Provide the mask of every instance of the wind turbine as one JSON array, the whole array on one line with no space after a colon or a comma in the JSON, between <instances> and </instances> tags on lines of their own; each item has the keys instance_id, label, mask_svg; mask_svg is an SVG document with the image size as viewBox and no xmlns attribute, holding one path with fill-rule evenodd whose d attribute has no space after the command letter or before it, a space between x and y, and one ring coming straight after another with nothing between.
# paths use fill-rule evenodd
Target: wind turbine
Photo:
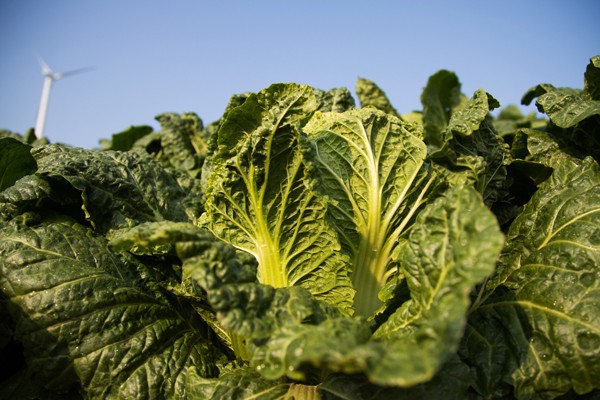
<instances>
[{"instance_id":1,"label":"wind turbine","mask_svg":"<svg viewBox=\"0 0 600 400\"><path fill-rule=\"evenodd\" d=\"M86 67L60 73L53 72L47 64L39 56L38 58L44 79L39 109L34 132L37 138L42 138L43 134L50 93L51 87L54 82L62 78L85 72L86 72L94 68L92 67Z\"/></svg>"}]
</instances>

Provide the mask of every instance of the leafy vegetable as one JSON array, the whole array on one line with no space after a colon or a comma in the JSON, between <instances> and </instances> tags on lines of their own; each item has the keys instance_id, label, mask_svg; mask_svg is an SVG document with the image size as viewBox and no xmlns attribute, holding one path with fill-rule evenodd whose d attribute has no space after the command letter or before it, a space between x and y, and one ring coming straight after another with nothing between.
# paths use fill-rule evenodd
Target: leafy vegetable
<instances>
[{"instance_id":1,"label":"leafy vegetable","mask_svg":"<svg viewBox=\"0 0 600 400\"><path fill-rule=\"evenodd\" d=\"M5 226L0 234L2 238L2 286L4 295L9 299L8 309L15 322L15 339L23 344L29 374L46 388L60 392L68 389L71 384L80 384L90 397L166 397L179 395L185 382L185 371L188 366L193 366L204 375L213 376L219 372L216 366L222 357L209 341L210 334L205 325L198 317L161 292L157 282L161 276L125 254L117 254L108 247L106 240L98 237L87 228L68 220L42 223L31 227L16 223Z\"/></svg>"},{"instance_id":2,"label":"leafy vegetable","mask_svg":"<svg viewBox=\"0 0 600 400\"><path fill-rule=\"evenodd\" d=\"M102 142L102 149L85 150L0 131L0 355L15 361L0 369L0 398L347 399L419 399L426 398L547 399L597 395L600 384L600 328L598 314L600 271L600 170L599 55L588 64L582 89L558 88L544 82L526 92L522 101L535 103L546 119L509 105L493 116L500 103L482 88L464 96L457 75L444 69L430 76L421 96L423 110L401 115L376 83L360 77L355 86L360 108L346 88L323 90L304 85L277 83L256 93L234 94L220 119L206 126L195 113L157 115L161 130L135 125Z\"/></svg>"},{"instance_id":3,"label":"leafy vegetable","mask_svg":"<svg viewBox=\"0 0 600 400\"><path fill-rule=\"evenodd\" d=\"M295 85L274 85L268 89L250 97L240 106L230 111L221 125L217 134L218 149L211 159L212 166L206 204L208 225L217 236L254 255L259 262L258 277L260 282L276 287L299 285L308 289L319 298L338 305L348 313L353 295L347 271L348 267L331 230L324 222L326 208L325 203L312 192L298 143L301 137L298 127L318 107L311 87Z\"/></svg>"},{"instance_id":4,"label":"leafy vegetable","mask_svg":"<svg viewBox=\"0 0 600 400\"><path fill-rule=\"evenodd\" d=\"M36 162L31 156L29 151L30 147L18 140L13 139L9 137L0 137L0 190L3 190L13 185L19 179L34 172L37 168Z\"/></svg>"},{"instance_id":5,"label":"leafy vegetable","mask_svg":"<svg viewBox=\"0 0 600 400\"><path fill-rule=\"evenodd\" d=\"M404 125L401 121L382 113L367 109L360 109L338 114L316 114L303 129L314 149L314 167L320 176L319 192L335 200L329 212L331 224L335 227L345 251L350 255L352 264L352 281L357 293L355 308L359 314L369 316L381 306L377 296L385 282L392 263L392 253L412 217L422 205L434 178L427 176L426 168L422 168L426 154L426 150L417 127Z\"/></svg>"}]
</instances>

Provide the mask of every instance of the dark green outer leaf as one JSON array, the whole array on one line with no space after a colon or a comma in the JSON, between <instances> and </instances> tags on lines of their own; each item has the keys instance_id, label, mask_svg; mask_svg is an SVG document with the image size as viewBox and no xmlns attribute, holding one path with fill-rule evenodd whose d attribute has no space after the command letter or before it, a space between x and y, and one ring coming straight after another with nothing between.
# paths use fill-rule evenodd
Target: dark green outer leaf
<instances>
[{"instance_id":1,"label":"dark green outer leaf","mask_svg":"<svg viewBox=\"0 0 600 400\"><path fill-rule=\"evenodd\" d=\"M165 164L174 168L184 171L193 177L198 178L200 174L207 147L206 140L202 132L203 124L199 117L196 114L190 113L180 115L173 113L165 113L157 116L156 119L161 123L161 151L160 160Z\"/></svg>"},{"instance_id":2,"label":"dark green outer leaf","mask_svg":"<svg viewBox=\"0 0 600 400\"><path fill-rule=\"evenodd\" d=\"M323 383L319 385L319 390L323 395L325 400L418 400L429 399L464 400L468 398L469 380L469 369L454 355L430 381L408 388L402 388L377 386L369 382L361 375L351 375L333 374L327 377Z\"/></svg>"},{"instance_id":3,"label":"dark green outer leaf","mask_svg":"<svg viewBox=\"0 0 600 400\"><path fill-rule=\"evenodd\" d=\"M105 150L126 151L130 150L138 140L153 132L153 127L146 125L140 125L138 126L132 126L118 133L112 135L112 139L99 142Z\"/></svg>"},{"instance_id":4,"label":"dark green outer leaf","mask_svg":"<svg viewBox=\"0 0 600 400\"><path fill-rule=\"evenodd\" d=\"M37 163L30 153L31 146L10 137L0 137L0 191L12 186L17 180L36 171L37 167Z\"/></svg>"},{"instance_id":5,"label":"dark green outer leaf","mask_svg":"<svg viewBox=\"0 0 600 400\"><path fill-rule=\"evenodd\" d=\"M185 371L193 367L203 376L215 376L223 356L209 343L207 328L186 308L170 301L161 291L152 271L127 256L114 254L108 247L105 240L94 235L84 227L67 222L45 224L30 228L19 226L6 226L0 233L2 244L0 251L0 290L9 300L9 310L16 323L15 338L23 344L29 367L50 390L66 390L72 384L80 382L90 398L115 398L126 399L183 397L185 388Z\"/></svg>"},{"instance_id":6,"label":"dark green outer leaf","mask_svg":"<svg viewBox=\"0 0 600 400\"><path fill-rule=\"evenodd\" d=\"M555 164L552 177L543 184L511 226L497 275L489 284L490 289L502 285L509 291L480 308L482 312L493 313L503 321L512 351L510 358L514 366L511 377L519 397L526 398L556 396L572 388L578 393L585 393L600 386L600 321L598 314L600 299L600 169L593 159L587 157L581 165L566 163ZM498 370L488 372L494 375ZM516 319L510 315L520 315Z\"/></svg>"},{"instance_id":7,"label":"dark green outer leaf","mask_svg":"<svg viewBox=\"0 0 600 400\"><path fill-rule=\"evenodd\" d=\"M521 104L525 105L529 105L534 99L539 97L544 94L557 90L557 88L550 84L538 84L525 92L521 99ZM572 89L562 88L569 91L573 94L578 94L580 91L576 89Z\"/></svg>"},{"instance_id":8,"label":"dark green outer leaf","mask_svg":"<svg viewBox=\"0 0 600 400\"><path fill-rule=\"evenodd\" d=\"M131 227L143 222L168 220L175 221L188 221L197 218L201 207L200 200L179 184L175 177L164 169L151 156L133 152L91 151L57 145L50 145L38 148L34 148L32 152L39 165L38 173L67 180L73 187L82 192L83 207L87 217L96 229L104 234L109 234L119 229Z\"/></svg>"},{"instance_id":9,"label":"dark green outer leaf","mask_svg":"<svg viewBox=\"0 0 600 400\"><path fill-rule=\"evenodd\" d=\"M591 58L585 72L584 91L593 100L600 101L600 54Z\"/></svg>"},{"instance_id":10,"label":"dark green outer leaf","mask_svg":"<svg viewBox=\"0 0 600 400\"><path fill-rule=\"evenodd\" d=\"M35 175L28 175L18 181L12 186L0 193L0 213L2 219L9 220L25 211L31 205L43 199L50 197L52 192L50 184L45 180Z\"/></svg>"},{"instance_id":11,"label":"dark green outer leaf","mask_svg":"<svg viewBox=\"0 0 600 400\"><path fill-rule=\"evenodd\" d=\"M484 399L512 399L514 389L507 378L514 367L510 365L511 352L515 350L510 346L505 334L504 325L508 323L522 324L518 317L515 313L508 314L502 319L497 318L492 310L491 314L482 310L477 310L477 312L471 313L459 349L459 356L470 366L471 384L476 393Z\"/></svg>"}]
</instances>

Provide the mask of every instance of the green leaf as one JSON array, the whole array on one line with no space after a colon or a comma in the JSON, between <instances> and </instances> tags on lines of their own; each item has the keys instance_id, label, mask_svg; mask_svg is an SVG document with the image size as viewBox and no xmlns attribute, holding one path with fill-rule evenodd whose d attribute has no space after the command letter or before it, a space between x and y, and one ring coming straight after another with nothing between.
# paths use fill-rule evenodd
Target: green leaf
<instances>
[{"instance_id":1,"label":"green leaf","mask_svg":"<svg viewBox=\"0 0 600 400\"><path fill-rule=\"evenodd\" d=\"M296 380L306 379L312 369L349 374L365 373L370 382L382 385L408 387L430 380L457 348L465 325L470 293L475 285L492 271L503 240L493 216L472 188L453 189L446 198L441 198L422 211L400 255L412 298L396 311L372 336L371 325L365 319L344 317L331 311L300 288L273 289L267 286L233 280L228 286L214 277L231 276L214 268L236 271L240 269L229 262L215 262L211 259L183 265L209 295L210 302L220 315L223 326L249 338L254 338L250 343L252 350L251 362L266 378L275 379L286 376ZM214 252L215 256L224 252Z\"/></svg>"},{"instance_id":2,"label":"green leaf","mask_svg":"<svg viewBox=\"0 0 600 400\"><path fill-rule=\"evenodd\" d=\"M442 364L456 349L463 332L470 303L469 295L473 288L493 271L504 241L494 216L483 204L479 195L470 186L452 189L429 205L420 213L405 245L397 249L397 258L407 282L411 298L400 307L374 333L374 337L391 342L396 350L387 354L385 359L370 372L371 378L384 384L397 382L402 384L425 381L432 377Z\"/></svg>"},{"instance_id":3,"label":"green leaf","mask_svg":"<svg viewBox=\"0 0 600 400\"><path fill-rule=\"evenodd\" d=\"M391 254L402 234L409 225L409 221L422 204L432 180L427 174L427 169L424 165L426 147L419 137L418 126L403 122L399 119L372 108L351 110L344 113L317 113L303 129L308 137L315 172L320 182L318 189L322 196L332 200L329 208L330 224L335 227L344 250L352 259L352 280L356 291L355 305L358 315L370 316L382 305L377 297L386 280L388 272L392 267Z\"/></svg>"},{"instance_id":4,"label":"green leaf","mask_svg":"<svg viewBox=\"0 0 600 400\"><path fill-rule=\"evenodd\" d=\"M356 84L355 89L362 108L370 106L397 117L401 117L400 116L387 97L384 91L379 88L374 82L364 78L358 78Z\"/></svg>"},{"instance_id":5,"label":"green leaf","mask_svg":"<svg viewBox=\"0 0 600 400\"><path fill-rule=\"evenodd\" d=\"M600 54L591 58L589 63L586 69L584 77L584 91L591 99L596 101L600 101Z\"/></svg>"},{"instance_id":6,"label":"green leaf","mask_svg":"<svg viewBox=\"0 0 600 400\"><path fill-rule=\"evenodd\" d=\"M120 231L118 235L111 239L110 244L117 251L127 251L137 254L153 255L166 253L166 247L171 247L181 242L195 241L200 239L208 233L205 230L191 223L187 222L159 221L161 222L148 222L142 223L130 229Z\"/></svg>"},{"instance_id":7,"label":"green leaf","mask_svg":"<svg viewBox=\"0 0 600 400\"><path fill-rule=\"evenodd\" d=\"M171 174L159 165L157 161L148 155L133 152L91 151L57 145L50 145L31 150L39 165L38 173L55 178L59 177L67 181L76 189L80 191L84 210L88 219L98 231L109 235L120 229L131 227L143 222L168 220L177 221L190 221L198 217L202 206L195 193L178 182L175 175Z\"/></svg>"},{"instance_id":8,"label":"green leaf","mask_svg":"<svg viewBox=\"0 0 600 400\"><path fill-rule=\"evenodd\" d=\"M446 128L450 120L453 110L461 104L461 85L455 73L445 70L440 70L429 78L421 96L421 102L423 106L423 120L425 135L425 142L427 143L428 149L432 152L442 147L447 141L446 132Z\"/></svg>"},{"instance_id":9,"label":"green leaf","mask_svg":"<svg viewBox=\"0 0 600 400\"><path fill-rule=\"evenodd\" d=\"M324 112L343 112L355 107L355 102L350 92L347 88L336 88L326 91L315 89L313 89L318 103L318 110Z\"/></svg>"},{"instance_id":10,"label":"green leaf","mask_svg":"<svg viewBox=\"0 0 600 400\"><path fill-rule=\"evenodd\" d=\"M588 97L582 90L569 88L557 88L549 84L541 84L527 91L522 100L523 104L529 104L533 99L537 97L536 105L539 111L545 113L556 126L563 128L568 128L573 127L585 120L592 117L600 115L600 100L595 100Z\"/></svg>"},{"instance_id":11,"label":"green leaf","mask_svg":"<svg viewBox=\"0 0 600 400\"><path fill-rule=\"evenodd\" d=\"M464 107L452 113L447 129L452 132L453 136L459 135L464 136L468 136L479 129L484 120L488 117L490 111L500 106L499 102L492 96L482 89L478 89L474 94L472 98L468 100Z\"/></svg>"},{"instance_id":12,"label":"green leaf","mask_svg":"<svg viewBox=\"0 0 600 400\"><path fill-rule=\"evenodd\" d=\"M294 399L292 389L293 384L287 383L280 381L267 380L258 373L254 369L246 367L247 368L240 368L225 372L217 378L205 378L201 377L192 369L188 374L188 378L186 383L187 399L192 400L196 399L201 400L232 400L245 399L268 400ZM305 399L305 397L296 397L299 399Z\"/></svg>"},{"instance_id":13,"label":"green leaf","mask_svg":"<svg viewBox=\"0 0 600 400\"><path fill-rule=\"evenodd\" d=\"M203 124L199 117L193 113L185 113L181 115L173 113L165 113L157 116L156 119L161 123L161 154L159 158L163 164L187 172L191 177L199 178L204 159L206 155L207 139L202 132L203 128Z\"/></svg>"},{"instance_id":14,"label":"green leaf","mask_svg":"<svg viewBox=\"0 0 600 400\"><path fill-rule=\"evenodd\" d=\"M9 300L9 311L16 324L14 336L23 345L29 369L51 390L66 390L73 384L81 384L89 398L159 398L182 397L185 393L186 371L193 366L201 376L216 376L224 356L209 342L210 331L197 317L191 308L176 301L164 292L158 283L167 271L160 272L146 267L131 257L111 251L106 241L80 225L65 220L28 227L17 224L6 225L0 232L0 290Z\"/></svg>"},{"instance_id":15,"label":"green leaf","mask_svg":"<svg viewBox=\"0 0 600 400\"><path fill-rule=\"evenodd\" d=\"M331 374L319 386L319 391L324 394L324 399L341 400L395 400L399 399L408 400L434 399L461 400L468 398L469 381L469 371L466 365L455 356L443 365L442 370L429 381L409 388L403 388L379 386L373 384L360 375Z\"/></svg>"},{"instance_id":16,"label":"green leaf","mask_svg":"<svg viewBox=\"0 0 600 400\"><path fill-rule=\"evenodd\" d=\"M510 104L501 109L496 118L492 120L493 125L499 136L504 138L510 142L519 129L529 128L544 129L548 123L547 119L539 116L536 112L532 112L524 116L518 105Z\"/></svg>"},{"instance_id":17,"label":"green leaf","mask_svg":"<svg viewBox=\"0 0 600 400\"><path fill-rule=\"evenodd\" d=\"M304 369L300 362L295 362L299 354L295 353L284 359L279 358L282 354L281 349L285 348L286 352L293 350L288 346L280 347L286 340L283 336L288 332L306 332L312 326L333 317L338 318L342 315L337 307L316 300L305 288L297 286L285 288L276 288L256 282L256 266L246 262L233 251L233 247L205 236L193 245L195 256L185 258L181 252L183 260L183 282L188 282L206 295L209 303L216 313L221 327L229 332L230 340L237 355L250 359L251 365L257 367L263 375L271 379L276 379L286 375L298 379L304 379ZM278 355L270 359L269 354L273 349ZM318 359L315 354L311 354L312 359ZM286 358L293 358L290 363ZM243 340L243 346L238 341ZM304 349L307 354L311 351Z\"/></svg>"},{"instance_id":18,"label":"green leaf","mask_svg":"<svg viewBox=\"0 0 600 400\"><path fill-rule=\"evenodd\" d=\"M206 196L206 224L216 236L255 256L258 261L258 279L262 283L277 287L299 285L307 289L318 298L338 306L349 314L352 304L353 291L348 274L348 264L337 243L334 232L323 222L326 216L326 202L315 194L307 174L299 144L299 128L315 111L317 103L312 89L307 86L291 84L277 84L247 98L244 103L228 112L217 133L218 152L213 154Z\"/></svg>"},{"instance_id":19,"label":"green leaf","mask_svg":"<svg viewBox=\"0 0 600 400\"><path fill-rule=\"evenodd\" d=\"M51 188L47 181L35 175L29 175L17 181L13 186L12 186L0 193L0 214L4 220L9 220L23 213L29 207L33 205L40 200L49 197L51 193Z\"/></svg>"},{"instance_id":20,"label":"green leaf","mask_svg":"<svg viewBox=\"0 0 600 400\"><path fill-rule=\"evenodd\" d=\"M222 284L256 282L256 266L254 261L247 253L237 252L234 247L221 241L204 228L188 223L166 221L164 222L147 222L122 232L110 241L110 246L119 251L129 251L135 254L152 255L177 255L183 264L182 278L171 282L168 286L171 292L180 297L186 298L193 302L195 309L205 322L213 329L224 345L230 348L239 359L248 360L250 356L242 338L237 335L236 327L247 318L251 320L255 316L251 313L243 312L234 316L235 325L227 326L227 315L223 316L223 306L228 311L231 306L227 298L221 300L219 291ZM226 326L217 319L215 308L224 322ZM250 304L249 309L256 308L256 304ZM252 331L246 333L249 338L253 335ZM214 307L208 304L211 299Z\"/></svg>"},{"instance_id":21,"label":"green leaf","mask_svg":"<svg viewBox=\"0 0 600 400\"><path fill-rule=\"evenodd\" d=\"M494 296L480 308L482 312L491 313L501 320L508 338L505 345L512 350L510 357L514 366L510 376L519 397L529 398L538 393L556 396L573 388L577 393L582 394L600 386L600 321L596 318L600 289L600 231L600 169L594 160L586 158L582 164L564 163L556 164L551 178L542 185L512 224L507 237L507 244L500 262L497 276L490 281L489 289L497 288L498 296ZM496 374L497 370L485 371L481 373Z\"/></svg>"},{"instance_id":22,"label":"green leaf","mask_svg":"<svg viewBox=\"0 0 600 400\"><path fill-rule=\"evenodd\" d=\"M31 146L10 137L0 137L0 192L11 186L19 179L35 172L37 168L37 164L30 152Z\"/></svg>"},{"instance_id":23,"label":"green leaf","mask_svg":"<svg viewBox=\"0 0 600 400\"><path fill-rule=\"evenodd\" d=\"M126 151L132 149L135 143L140 139L152 133L153 129L151 126L145 125L140 125L138 126L132 126L118 133L112 135L111 140L101 140L100 143L103 149L105 150Z\"/></svg>"},{"instance_id":24,"label":"green leaf","mask_svg":"<svg viewBox=\"0 0 600 400\"><path fill-rule=\"evenodd\" d=\"M43 177L39 175L27 175L19 180L12 186L0 193L0 219L8 221L23 214L25 218L40 219L35 215L56 211L60 212L84 223L85 217L81 208L81 193L75 189L66 181L59 177L51 178L47 176Z\"/></svg>"},{"instance_id":25,"label":"green leaf","mask_svg":"<svg viewBox=\"0 0 600 400\"><path fill-rule=\"evenodd\" d=\"M428 154L430 158L444 168L439 170L451 184L471 183L483 197L486 204L490 207L506 196L506 192L508 184L506 166L510 164L511 158L509 148L495 130L489 119L489 114L494 108L499 106L497 100L480 88L474 94L461 109L453 113L444 134L447 140L442 147L435 151Z\"/></svg>"}]
</instances>

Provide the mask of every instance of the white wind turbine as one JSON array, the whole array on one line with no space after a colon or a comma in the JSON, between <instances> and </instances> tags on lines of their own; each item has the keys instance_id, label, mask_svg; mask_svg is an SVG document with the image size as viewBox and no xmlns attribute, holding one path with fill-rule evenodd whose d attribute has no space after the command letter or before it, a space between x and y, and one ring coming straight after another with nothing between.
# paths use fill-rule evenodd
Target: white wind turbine
<instances>
[{"instance_id":1,"label":"white wind turbine","mask_svg":"<svg viewBox=\"0 0 600 400\"><path fill-rule=\"evenodd\" d=\"M34 131L37 138L42 138L45 122L51 87L53 82L65 77L89 71L93 67L86 67L60 73L53 72L47 64L40 58L38 58L41 66L43 77L44 75L44 81L40 103L35 129Z\"/></svg>"}]
</instances>

